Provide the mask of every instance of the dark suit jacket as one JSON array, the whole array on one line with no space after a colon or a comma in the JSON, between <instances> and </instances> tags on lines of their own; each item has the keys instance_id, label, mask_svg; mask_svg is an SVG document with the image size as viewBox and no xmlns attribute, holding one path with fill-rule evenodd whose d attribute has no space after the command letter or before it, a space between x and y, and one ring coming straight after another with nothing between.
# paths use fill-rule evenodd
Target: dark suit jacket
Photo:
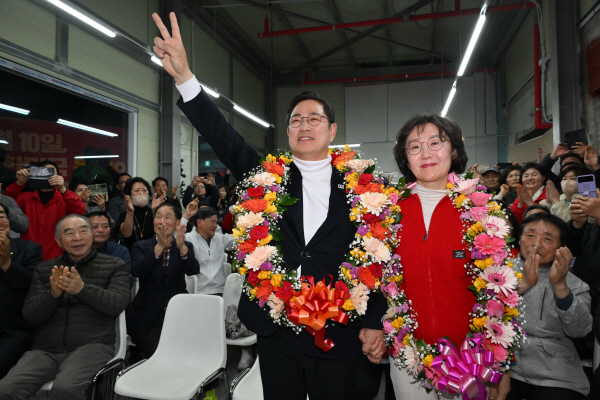
<instances>
[{"instance_id":1,"label":"dark suit jacket","mask_svg":"<svg viewBox=\"0 0 600 400\"><path fill-rule=\"evenodd\" d=\"M18 239L10 239L10 252L11 266L5 273L0 268L0 332L4 332L18 340L26 346L30 346L33 340L34 328L25 322L21 312L25 298L30 288L35 267L42 262L42 249L40 245L30 241Z\"/></svg>"},{"instance_id":2,"label":"dark suit jacket","mask_svg":"<svg viewBox=\"0 0 600 400\"><path fill-rule=\"evenodd\" d=\"M302 275L312 275L316 282L331 274L337 281L340 264L346 260L346 256L357 229L349 220L350 206L347 202L343 175L334 168L331 180L331 192L329 200L329 210L325 221L319 228L309 243L305 245L303 228L302 175L292 162L291 169L291 180L287 187L291 196L300 199L282 215L279 226L284 238L280 243L284 258L284 267L293 271L302 265ZM179 100L178 105L209 144L238 181L243 180L243 175L258 165L259 156L228 123L203 90L197 97L186 103ZM349 322L347 326L329 321L326 331L336 345L326 354L314 345L314 338L304 331L300 335L301 348L303 353L313 357L332 359L354 358L362 348L358 336L360 328L382 329L381 317L385 314L388 305L382 295L371 294L366 315L360 320ZM240 319L248 329L262 336L270 336L279 328L268 316L268 307L260 308L256 302L250 302L247 296L243 295L240 300L238 314Z\"/></svg>"},{"instance_id":3,"label":"dark suit jacket","mask_svg":"<svg viewBox=\"0 0 600 400\"><path fill-rule=\"evenodd\" d=\"M139 278L139 290L126 313L127 325L127 330L134 342L145 336L169 301L173 296L183 293L187 293L186 288L185 275L194 275L199 273L199 264L194 254L192 244L186 241L185 243L189 251L186 259L181 259L179 250L173 241L166 275L163 269L163 257L156 258L154 252L157 242L156 235L152 239L139 241L133 245L131 254L132 262L132 275Z\"/></svg>"}]
</instances>

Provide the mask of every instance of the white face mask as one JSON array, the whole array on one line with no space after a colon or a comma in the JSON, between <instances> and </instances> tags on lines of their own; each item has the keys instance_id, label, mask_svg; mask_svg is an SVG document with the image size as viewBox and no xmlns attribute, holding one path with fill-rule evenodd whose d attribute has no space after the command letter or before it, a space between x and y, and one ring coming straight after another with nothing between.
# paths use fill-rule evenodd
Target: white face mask
<instances>
[{"instance_id":1,"label":"white face mask","mask_svg":"<svg viewBox=\"0 0 600 400\"><path fill-rule=\"evenodd\" d=\"M568 196L572 196L574 194L578 193L578 186L576 181L572 180L567 180L565 181L561 181L562 192L566 195Z\"/></svg>"},{"instance_id":2,"label":"white face mask","mask_svg":"<svg viewBox=\"0 0 600 400\"><path fill-rule=\"evenodd\" d=\"M137 195L131 197L133 202L134 206L142 207L147 206L148 202L148 196L146 195Z\"/></svg>"}]
</instances>

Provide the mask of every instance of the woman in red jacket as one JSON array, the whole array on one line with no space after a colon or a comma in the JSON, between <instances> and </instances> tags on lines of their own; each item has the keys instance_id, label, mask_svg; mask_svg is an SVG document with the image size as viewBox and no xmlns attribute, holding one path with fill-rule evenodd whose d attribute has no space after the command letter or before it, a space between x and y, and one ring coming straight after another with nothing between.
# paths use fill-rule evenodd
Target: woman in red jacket
<instances>
[{"instance_id":1,"label":"woman in red jacket","mask_svg":"<svg viewBox=\"0 0 600 400\"><path fill-rule=\"evenodd\" d=\"M518 196L511 206L511 210L521 223L523 219L523 214L527 207L533 204L539 204L542 200L546 199L546 190L545 186L546 180L546 173L545 169L542 165L535 163L529 163L524 166L520 179L520 185L517 189L517 194Z\"/></svg>"}]
</instances>

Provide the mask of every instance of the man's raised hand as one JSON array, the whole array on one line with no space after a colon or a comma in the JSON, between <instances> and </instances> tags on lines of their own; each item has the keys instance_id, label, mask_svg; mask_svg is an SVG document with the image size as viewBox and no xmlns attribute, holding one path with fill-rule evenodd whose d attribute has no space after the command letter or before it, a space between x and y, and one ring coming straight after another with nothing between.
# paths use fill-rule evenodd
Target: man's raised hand
<instances>
[{"instance_id":1,"label":"man's raised hand","mask_svg":"<svg viewBox=\"0 0 600 400\"><path fill-rule=\"evenodd\" d=\"M169 15L172 29L172 35L168 30L157 13L153 13L152 16L163 38L155 37L153 51L161 61L164 68L174 79L177 85L181 85L193 77L193 74L188 65L186 53L181 38L180 31L175 13L171 12Z\"/></svg>"},{"instance_id":2,"label":"man's raised hand","mask_svg":"<svg viewBox=\"0 0 600 400\"><path fill-rule=\"evenodd\" d=\"M196 214L198 210L198 204L199 200L197 198L187 204L183 218L184 218L188 220Z\"/></svg>"}]
</instances>

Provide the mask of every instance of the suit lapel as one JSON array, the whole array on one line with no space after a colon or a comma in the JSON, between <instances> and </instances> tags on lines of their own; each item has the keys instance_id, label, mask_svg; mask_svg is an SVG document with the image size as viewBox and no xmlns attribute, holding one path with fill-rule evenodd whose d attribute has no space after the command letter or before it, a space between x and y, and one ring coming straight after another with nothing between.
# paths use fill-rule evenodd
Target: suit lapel
<instances>
[{"instance_id":1,"label":"suit lapel","mask_svg":"<svg viewBox=\"0 0 600 400\"><path fill-rule=\"evenodd\" d=\"M334 168L332 172L331 183L331 190L329 200L329 207L326 219L311 239L306 248L310 247L319 241L329 233L336 225L339 219L345 216L347 219L349 212L349 206L346 201L346 196L344 180L344 176Z\"/></svg>"},{"instance_id":2,"label":"suit lapel","mask_svg":"<svg viewBox=\"0 0 600 400\"><path fill-rule=\"evenodd\" d=\"M288 212L292 215L301 243L304 244L303 215L303 199L302 180L302 176L298 168L297 168L293 162L290 167L291 171L291 181L288 187L290 196L299 200L293 205L288 207Z\"/></svg>"}]
</instances>

